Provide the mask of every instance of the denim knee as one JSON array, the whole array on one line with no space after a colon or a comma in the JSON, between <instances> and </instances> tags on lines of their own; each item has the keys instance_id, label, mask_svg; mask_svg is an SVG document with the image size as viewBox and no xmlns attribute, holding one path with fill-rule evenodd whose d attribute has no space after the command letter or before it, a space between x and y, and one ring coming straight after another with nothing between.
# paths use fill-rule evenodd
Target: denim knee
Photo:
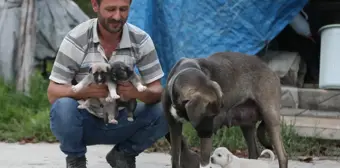
<instances>
[{"instance_id":1,"label":"denim knee","mask_svg":"<svg viewBox=\"0 0 340 168\"><path fill-rule=\"evenodd\" d=\"M159 134L164 134L168 132L168 125L167 121L165 117L164 111L161 103L153 104L146 104L142 103L138 106L137 107L136 111L137 121L138 119L148 123L149 124L154 125L154 128L158 135Z\"/></svg>"},{"instance_id":2,"label":"denim knee","mask_svg":"<svg viewBox=\"0 0 340 168\"><path fill-rule=\"evenodd\" d=\"M80 126L82 122L81 115L78 108L78 103L75 99L67 97L63 97L65 98L60 98L55 101L52 106L50 113L50 121L51 131L54 133L57 138L61 136L66 136L70 134L74 134L72 132L77 130L71 128L79 127Z\"/></svg>"}]
</instances>

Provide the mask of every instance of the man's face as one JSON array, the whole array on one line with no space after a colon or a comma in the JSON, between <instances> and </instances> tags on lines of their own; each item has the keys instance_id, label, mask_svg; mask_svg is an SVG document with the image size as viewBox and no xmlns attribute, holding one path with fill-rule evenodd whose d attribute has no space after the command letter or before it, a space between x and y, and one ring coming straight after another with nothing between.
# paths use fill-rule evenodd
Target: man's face
<instances>
[{"instance_id":1,"label":"man's face","mask_svg":"<svg viewBox=\"0 0 340 168\"><path fill-rule=\"evenodd\" d=\"M96 0L92 0L92 3L94 11L97 12L99 22L104 29L111 33L116 33L122 31L123 27L123 26L126 22L128 17L130 5L130 0L101 0L101 4L98 4Z\"/></svg>"}]
</instances>

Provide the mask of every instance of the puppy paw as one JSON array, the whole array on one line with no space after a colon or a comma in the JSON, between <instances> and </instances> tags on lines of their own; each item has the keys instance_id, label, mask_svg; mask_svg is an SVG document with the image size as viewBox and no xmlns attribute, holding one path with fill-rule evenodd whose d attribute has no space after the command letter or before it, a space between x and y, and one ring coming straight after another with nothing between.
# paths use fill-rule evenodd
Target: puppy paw
<instances>
[{"instance_id":1,"label":"puppy paw","mask_svg":"<svg viewBox=\"0 0 340 168\"><path fill-rule=\"evenodd\" d=\"M74 85L71 87L73 92L75 92L75 93L80 91L81 90L81 86L79 85Z\"/></svg>"},{"instance_id":2,"label":"puppy paw","mask_svg":"<svg viewBox=\"0 0 340 168\"><path fill-rule=\"evenodd\" d=\"M145 91L147 88L146 86L142 85L138 85L137 88L138 91L141 92Z\"/></svg>"},{"instance_id":3,"label":"puppy paw","mask_svg":"<svg viewBox=\"0 0 340 168\"><path fill-rule=\"evenodd\" d=\"M111 124L118 124L118 121L114 119L113 119L108 122Z\"/></svg>"},{"instance_id":4,"label":"puppy paw","mask_svg":"<svg viewBox=\"0 0 340 168\"><path fill-rule=\"evenodd\" d=\"M121 97L117 94L113 94L112 96L111 94L112 99L119 99Z\"/></svg>"},{"instance_id":5,"label":"puppy paw","mask_svg":"<svg viewBox=\"0 0 340 168\"><path fill-rule=\"evenodd\" d=\"M109 96L105 98L105 101L108 102L113 102L114 99L111 97Z\"/></svg>"},{"instance_id":6,"label":"puppy paw","mask_svg":"<svg viewBox=\"0 0 340 168\"><path fill-rule=\"evenodd\" d=\"M78 109L86 109L88 106L84 104L80 104L79 106L78 104Z\"/></svg>"},{"instance_id":7,"label":"puppy paw","mask_svg":"<svg viewBox=\"0 0 340 168\"><path fill-rule=\"evenodd\" d=\"M134 121L133 117L128 117L127 120L131 122Z\"/></svg>"}]
</instances>

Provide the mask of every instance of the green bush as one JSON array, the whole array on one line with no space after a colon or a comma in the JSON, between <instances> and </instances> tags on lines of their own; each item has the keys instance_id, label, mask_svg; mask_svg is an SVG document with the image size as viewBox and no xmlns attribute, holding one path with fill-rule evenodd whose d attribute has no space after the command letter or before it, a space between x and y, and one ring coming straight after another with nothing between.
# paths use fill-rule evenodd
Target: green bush
<instances>
[{"instance_id":1,"label":"green bush","mask_svg":"<svg viewBox=\"0 0 340 168\"><path fill-rule=\"evenodd\" d=\"M25 140L30 141L53 141L55 140L50 131L49 126L49 109L50 105L47 99L46 88L47 90L48 81L43 79L38 75L32 77L29 97L21 93L17 93L15 90L14 85L6 84L2 79L0 82L0 105L1 109L0 122L0 140L9 142Z\"/></svg>"}]
</instances>

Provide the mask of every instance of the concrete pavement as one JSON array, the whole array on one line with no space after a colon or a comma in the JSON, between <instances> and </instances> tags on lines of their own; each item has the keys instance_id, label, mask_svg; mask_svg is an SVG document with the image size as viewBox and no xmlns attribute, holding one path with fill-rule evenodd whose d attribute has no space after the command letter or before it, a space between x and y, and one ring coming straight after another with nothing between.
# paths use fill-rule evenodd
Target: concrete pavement
<instances>
[{"instance_id":1,"label":"concrete pavement","mask_svg":"<svg viewBox=\"0 0 340 168\"><path fill-rule=\"evenodd\" d=\"M0 168L65 168L65 155L60 152L58 144L47 144L43 143L35 144L24 144L26 145L14 144L0 143ZM170 168L170 157L168 154L160 153L144 153L137 157L137 168ZM110 166L106 163L105 158L106 153L111 149L111 146L101 145L87 147L88 149L87 155L88 161L88 168L110 168ZM340 168L340 162L338 161L322 160L324 161L319 161L315 161L311 163L304 163L296 161L289 161L289 168ZM278 168L277 160L275 160L272 167L274 168Z\"/></svg>"}]
</instances>

